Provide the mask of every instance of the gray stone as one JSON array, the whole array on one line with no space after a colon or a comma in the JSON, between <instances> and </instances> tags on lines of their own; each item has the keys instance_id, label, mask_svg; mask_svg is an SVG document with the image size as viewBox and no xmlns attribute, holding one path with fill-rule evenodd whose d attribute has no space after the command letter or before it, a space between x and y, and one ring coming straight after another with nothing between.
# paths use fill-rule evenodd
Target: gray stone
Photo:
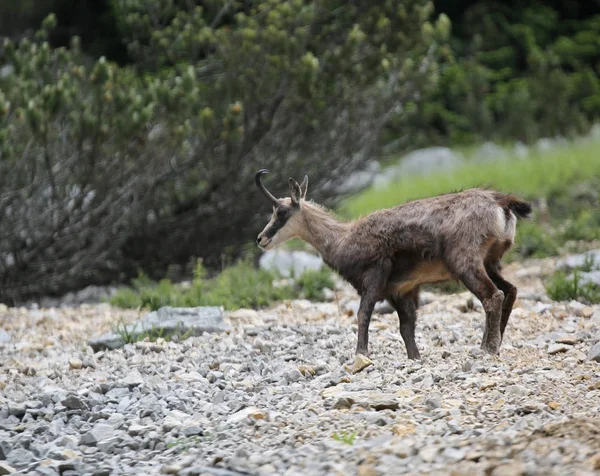
<instances>
[{"instance_id":1,"label":"gray stone","mask_svg":"<svg viewBox=\"0 0 600 476\"><path fill-rule=\"evenodd\" d=\"M8 410L10 415L14 416L18 418L22 418L25 415L26 411L26 407L24 403L25 402L10 402L8 406L9 406Z\"/></svg>"},{"instance_id":2,"label":"gray stone","mask_svg":"<svg viewBox=\"0 0 600 476\"><path fill-rule=\"evenodd\" d=\"M298 277L308 270L320 270L324 264L321 258L315 255L302 251L289 251L277 249L267 251L262 254L259 260L259 266L263 269L271 271L275 271L283 277Z\"/></svg>"},{"instance_id":3,"label":"gray stone","mask_svg":"<svg viewBox=\"0 0 600 476\"><path fill-rule=\"evenodd\" d=\"M103 452L110 452L119 445L120 445L126 435L122 434L122 432L114 432L119 434L112 436L98 441L96 445L99 450Z\"/></svg>"},{"instance_id":4,"label":"gray stone","mask_svg":"<svg viewBox=\"0 0 600 476\"><path fill-rule=\"evenodd\" d=\"M388 394L377 392L360 391L356 392L344 392L346 391L335 394L336 400L332 408L348 408L355 404L365 407L369 407L375 410L383 410L388 409L395 410L399 408L399 403L396 397L392 394Z\"/></svg>"},{"instance_id":5,"label":"gray stone","mask_svg":"<svg viewBox=\"0 0 600 476\"><path fill-rule=\"evenodd\" d=\"M431 397L425 400L425 405L430 409L436 409L441 408L442 405L441 400L439 397Z\"/></svg>"},{"instance_id":6,"label":"gray stone","mask_svg":"<svg viewBox=\"0 0 600 476\"><path fill-rule=\"evenodd\" d=\"M530 394L531 392L529 389L521 385L511 385L507 387L506 388L505 393L509 395L521 396L525 396Z\"/></svg>"},{"instance_id":7,"label":"gray stone","mask_svg":"<svg viewBox=\"0 0 600 476\"><path fill-rule=\"evenodd\" d=\"M587 355L587 360L590 361L600 362L600 342L598 342L591 348L590 349Z\"/></svg>"},{"instance_id":8,"label":"gray stone","mask_svg":"<svg viewBox=\"0 0 600 476\"><path fill-rule=\"evenodd\" d=\"M224 375L223 372L217 371L211 371L207 374L206 378L209 382L210 383L214 383L218 380L222 379Z\"/></svg>"},{"instance_id":9,"label":"gray stone","mask_svg":"<svg viewBox=\"0 0 600 476\"><path fill-rule=\"evenodd\" d=\"M127 331L135 338L151 330L161 333L165 337L177 334L185 334L191 336L198 336L206 332L210 333L223 332L229 329L229 325L224 321L221 309L215 306L184 308L163 307L156 311L146 314L141 320L127 326ZM99 337L91 339L87 342L95 352L106 349L114 349L122 347L126 344L117 333L108 333Z\"/></svg>"},{"instance_id":10,"label":"gray stone","mask_svg":"<svg viewBox=\"0 0 600 476\"><path fill-rule=\"evenodd\" d=\"M423 461L428 462L432 462L436 457L438 453L439 449L436 447L429 446L423 448L419 450L419 455Z\"/></svg>"},{"instance_id":11,"label":"gray stone","mask_svg":"<svg viewBox=\"0 0 600 476\"><path fill-rule=\"evenodd\" d=\"M460 448L458 448L446 447L442 453L443 456L447 458L455 461L459 461L463 459L464 459L466 453L464 449Z\"/></svg>"},{"instance_id":12,"label":"gray stone","mask_svg":"<svg viewBox=\"0 0 600 476\"><path fill-rule=\"evenodd\" d=\"M182 429L181 433L186 437L196 436L200 436L203 435L203 430L200 426L196 425L190 425Z\"/></svg>"},{"instance_id":13,"label":"gray stone","mask_svg":"<svg viewBox=\"0 0 600 476\"><path fill-rule=\"evenodd\" d=\"M397 165L390 166L381 172L373 181L373 185L377 187L385 186L398 179L407 176L424 176L433 172L448 171L456 168L463 164L464 160L463 156L446 147L431 147L413 151L400 159Z\"/></svg>"},{"instance_id":14,"label":"gray stone","mask_svg":"<svg viewBox=\"0 0 600 476\"><path fill-rule=\"evenodd\" d=\"M188 468L184 469L178 473L181 476L204 476L208 475L213 476L237 476L250 475L251 473L236 470L234 471L222 468L206 466L195 466Z\"/></svg>"},{"instance_id":15,"label":"gray stone","mask_svg":"<svg viewBox=\"0 0 600 476\"><path fill-rule=\"evenodd\" d=\"M474 159L485 162L490 161L505 160L508 156L507 150L496 144L491 142L486 142L479 147L474 154Z\"/></svg>"},{"instance_id":16,"label":"gray stone","mask_svg":"<svg viewBox=\"0 0 600 476\"><path fill-rule=\"evenodd\" d=\"M363 170L356 171L349 175L337 189L340 193L355 193L371 185L376 178L381 169L381 165L376 161L369 161Z\"/></svg>"},{"instance_id":17,"label":"gray stone","mask_svg":"<svg viewBox=\"0 0 600 476\"><path fill-rule=\"evenodd\" d=\"M116 431L113 426L103 423L97 423L93 429L83 435L82 436L79 442L80 447L83 445L88 446L95 446L99 442L110 438L114 436Z\"/></svg>"},{"instance_id":18,"label":"gray stone","mask_svg":"<svg viewBox=\"0 0 600 476\"><path fill-rule=\"evenodd\" d=\"M581 254L569 256L558 261L556 265L557 269L564 269L568 270L570 269L582 267L592 262L595 266L600 268L600 248L595 250L591 250Z\"/></svg>"},{"instance_id":19,"label":"gray stone","mask_svg":"<svg viewBox=\"0 0 600 476\"><path fill-rule=\"evenodd\" d=\"M8 464L0 462L0 476L15 473L18 471L13 467Z\"/></svg>"},{"instance_id":20,"label":"gray stone","mask_svg":"<svg viewBox=\"0 0 600 476\"><path fill-rule=\"evenodd\" d=\"M553 304L544 303L540 302L537 302L534 307L534 312L541 314L552 309L553 308Z\"/></svg>"},{"instance_id":21,"label":"gray stone","mask_svg":"<svg viewBox=\"0 0 600 476\"><path fill-rule=\"evenodd\" d=\"M10 452L12 450L12 446L10 442L8 441L9 437L9 433L7 432L0 431L0 460L6 460L7 456Z\"/></svg>"},{"instance_id":22,"label":"gray stone","mask_svg":"<svg viewBox=\"0 0 600 476\"><path fill-rule=\"evenodd\" d=\"M559 344L564 344L572 346L577 344L579 341L579 337L576 335L562 335L564 336L556 337L555 342Z\"/></svg>"},{"instance_id":23,"label":"gray stone","mask_svg":"<svg viewBox=\"0 0 600 476\"><path fill-rule=\"evenodd\" d=\"M107 399L115 402L119 402L123 397L129 396L130 392L129 388L127 387L116 387L106 392L105 397Z\"/></svg>"},{"instance_id":24,"label":"gray stone","mask_svg":"<svg viewBox=\"0 0 600 476\"><path fill-rule=\"evenodd\" d=\"M90 304L99 303L108 299L114 295L117 291L115 287L91 285L78 291L68 293L58 298L51 298L45 297L40 300L40 306L44 308L71 306L78 306L84 304Z\"/></svg>"},{"instance_id":25,"label":"gray stone","mask_svg":"<svg viewBox=\"0 0 600 476\"><path fill-rule=\"evenodd\" d=\"M374 313L379 314L391 314L395 312L395 309L391 306L387 300L379 302L375 304Z\"/></svg>"},{"instance_id":26,"label":"gray stone","mask_svg":"<svg viewBox=\"0 0 600 476\"><path fill-rule=\"evenodd\" d=\"M600 287L600 270L594 270L596 271L585 272L581 272L579 278L580 279L579 283L582 285L591 284L595 286ZM572 279L574 275L570 275L569 278Z\"/></svg>"},{"instance_id":27,"label":"gray stone","mask_svg":"<svg viewBox=\"0 0 600 476\"><path fill-rule=\"evenodd\" d=\"M10 342L11 342L12 337L11 336L6 330L2 329L0 329L0 344L6 344Z\"/></svg>"},{"instance_id":28,"label":"gray stone","mask_svg":"<svg viewBox=\"0 0 600 476\"><path fill-rule=\"evenodd\" d=\"M569 345L563 344L550 344L548 348L548 353L551 355L567 352L571 348Z\"/></svg>"},{"instance_id":29,"label":"gray stone","mask_svg":"<svg viewBox=\"0 0 600 476\"><path fill-rule=\"evenodd\" d=\"M297 369L293 369L285 373L285 379L291 382L297 382L301 380L304 378L301 372Z\"/></svg>"},{"instance_id":30,"label":"gray stone","mask_svg":"<svg viewBox=\"0 0 600 476\"><path fill-rule=\"evenodd\" d=\"M136 369L130 371L122 381L123 385L130 387L135 387L140 385L144 383L144 381L143 377L140 372Z\"/></svg>"},{"instance_id":31,"label":"gray stone","mask_svg":"<svg viewBox=\"0 0 600 476\"><path fill-rule=\"evenodd\" d=\"M86 409L88 405L79 396L74 394L71 394L61 401L61 404L67 408L73 410Z\"/></svg>"},{"instance_id":32,"label":"gray stone","mask_svg":"<svg viewBox=\"0 0 600 476\"><path fill-rule=\"evenodd\" d=\"M15 448L8 454L6 460L9 465L13 466L18 469L26 467L27 465L36 460L35 456L32 452L22 448Z\"/></svg>"}]
</instances>

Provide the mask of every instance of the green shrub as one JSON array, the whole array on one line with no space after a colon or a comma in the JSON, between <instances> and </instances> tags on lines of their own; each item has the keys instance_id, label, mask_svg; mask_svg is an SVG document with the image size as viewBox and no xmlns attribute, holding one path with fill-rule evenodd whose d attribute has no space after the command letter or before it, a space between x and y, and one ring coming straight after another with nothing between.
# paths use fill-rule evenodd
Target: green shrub
<instances>
[{"instance_id":1,"label":"green shrub","mask_svg":"<svg viewBox=\"0 0 600 476\"><path fill-rule=\"evenodd\" d=\"M550 277L546 285L546 290L550 298L557 301L565 301L576 300L588 303L596 303L600 302L600 288L592 283L581 283L581 271L576 270L570 275L563 271L557 271Z\"/></svg>"},{"instance_id":2,"label":"green shrub","mask_svg":"<svg viewBox=\"0 0 600 476\"><path fill-rule=\"evenodd\" d=\"M338 434L337 432L332 435L332 438L337 441L349 445L353 445L355 441L356 435L357 437L357 433L356 431L351 433L347 432L341 432Z\"/></svg>"},{"instance_id":3,"label":"green shrub","mask_svg":"<svg viewBox=\"0 0 600 476\"><path fill-rule=\"evenodd\" d=\"M582 210L576 218L572 220L567 220L562 235L565 240L579 240L590 241L600 239L600 210L596 209L592 210Z\"/></svg>"},{"instance_id":4,"label":"green shrub","mask_svg":"<svg viewBox=\"0 0 600 476\"><path fill-rule=\"evenodd\" d=\"M115 41L128 49L131 64L115 64L105 57L86 58L79 38L73 37L69 47L53 47L56 26L61 24L61 36L70 32L54 14L47 17L38 33L3 39L0 49L0 67L13 71L0 77L0 220L4 228L0 243L0 302L14 302L42 295L59 294L90 285L131 279L137 269L143 269L155 280L165 277L171 265L185 266L191 256L202 256L214 270L226 253L237 259L255 234L269 207L252 184L258 168L271 168L274 194L282 193L290 172L310 174L314 199L332 202L338 195L337 187L351 171L360 169L378 142L380 128L391 113L435 83L440 48L450 32L446 16L435 17L432 3L427 0L396 2L312 2L280 0L238 2L110 0L109 5L107 23L116 27ZM259 305L265 300L259 279L257 298L252 298L253 287L245 285L235 302ZM150 305L158 305L149 295Z\"/></svg>"},{"instance_id":5,"label":"green shrub","mask_svg":"<svg viewBox=\"0 0 600 476\"><path fill-rule=\"evenodd\" d=\"M324 300L323 288L333 289L335 285L331 272L326 268L324 267L320 270L309 270L303 273L300 277L295 280L296 287L299 288L300 294L307 299L318 301Z\"/></svg>"},{"instance_id":6,"label":"green shrub","mask_svg":"<svg viewBox=\"0 0 600 476\"><path fill-rule=\"evenodd\" d=\"M197 265L193 281L188 284L175 284L166 279L155 283L142 276L132 282L132 288L121 289L109 300L112 305L127 308L142 308L154 310L164 306L186 307L207 306L222 306L229 311L241 308L261 308L281 300L302 297L313 300L323 300L323 288L333 288L334 284L331 272L327 269L306 272L295 281L279 286L273 284L278 278L277 274L256 268L248 261L242 260L224 270L214 278L207 278L205 270L201 263Z\"/></svg>"},{"instance_id":7,"label":"green shrub","mask_svg":"<svg viewBox=\"0 0 600 476\"><path fill-rule=\"evenodd\" d=\"M531 221L521 221L518 225L518 229L515 240L516 242L515 251L519 256L524 257L543 258L558 255L560 250L559 244L551 231L535 222Z\"/></svg>"}]
</instances>

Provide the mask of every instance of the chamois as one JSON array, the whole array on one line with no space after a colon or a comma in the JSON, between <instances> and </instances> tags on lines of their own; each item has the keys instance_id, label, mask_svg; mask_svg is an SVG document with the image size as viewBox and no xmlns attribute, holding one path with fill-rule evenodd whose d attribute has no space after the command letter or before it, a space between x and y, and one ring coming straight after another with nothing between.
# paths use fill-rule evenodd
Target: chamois
<instances>
[{"instance_id":1,"label":"chamois","mask_svg":"<svg viewBox=\"0 0 600 476\"><path fill-rule=\"evenodd\" d=\"M269 171L262 169L256 173L255 180L259 189L273 205L272 218L255 240L261 249L268 250L296 236L313 246L320 254L325 263L335 270L356 289L361 298L357 316L358 326L355 372L369 364L368 331L371 316L376 302L386 299L398 313L400 330L409 359L421 359L415 340L416 313L420 285L453 279L461 281L482 303L486 317L481 348L491 354L498 355L506 326L517 296L517 289L500 275L500 259L514 242L517 216L525 218L531 213L531 206L513 195L482 189L471 189L408 202L389 209L379 210L352 222L341 222L319 205L307 200L308 176L301 183L289 178L290 197L277 199L265 187L260 178Z\"/></svg>"}]
</instances>

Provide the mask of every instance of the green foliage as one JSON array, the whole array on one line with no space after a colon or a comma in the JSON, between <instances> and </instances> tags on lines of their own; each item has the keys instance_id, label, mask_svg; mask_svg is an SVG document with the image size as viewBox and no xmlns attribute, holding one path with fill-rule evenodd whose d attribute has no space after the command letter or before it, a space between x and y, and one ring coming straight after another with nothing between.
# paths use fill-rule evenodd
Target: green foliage
<instances>
[{"instance_id":1,"label":"green foliage","mask_svg":"<svg viewBox=\"0 0 600 476\"><path fill-rule=\"evenodd\" d=\"M522 257L542 258L559 255L560 245L552 230L548 227L545 227L535 222L519 221L518 228L515 240L516 240L515 251Z\"/></svg>"},{"instance_id":2,"label":"green foliage","mask_svg":"<svg viewBox=\"0 0 600 476\"><path fill-rule=\"evenodd\" d=\"M364 1L347 3L268 0L244 4L229 1L111 0L111 13L133 61L121 67L102 57L94 61L82 54L80 38L73 37L69 47L54 48L49 40L61 19L50 15L33 38L5 41L0 51L0 65L10 64L15 71L0 79L0 186L6 199L0 203L0 219L8 233L0 242L0 256L10 256L0 267L0 301L13 301L40 294L59 293L88 284L127 280L139 268L156 280L164 276L170 264L185 265L191 256L201 256L214 268L224 258L239 257L245 244L252 240L268 206L252 186L254 172L261 167L271 168L273 182L284 184L290 173L310 173L313 198L334 200L336 194L323 185L340 183L346 174L362 166L365 157L374 148L387 117L435 83L437 47L449 35L448 19L432 17L432 4L425 0L381 4ZM244 305L261 305L266 300L260 293L254 298L250 293L234 298ZM153 307L167 299L162 290L144 303Z\"/></svg>"},{"instance_id":3,"label":"green foliage","mask_svg":"<svg viewBox=\"0 0 600 476\"><path fill-rule=\"evenodd\" d=\"M139 340L135 327L131 330L129 330L122 317L120 319L115 326L114 324L113 329L112 329L114 333L119 335L125 344L130 344L134 343Z\"/></svg>"},{"instance_id":4,"label":"green foliage","mask_svg":"<svg viewBox=\"0 0 600 476\"><path fill-rule=\"evenodd\" d=\"M596 262L591 254L585 261L583 265L572 270L568 273L562 270L557 270L548 280L545 286L549 297L557 301L576 300L591 304L600 302L600 287L591 282L583 283L581 273L600 270L600 263Z\"/></svg>"},{"instance_id":5,"label":"green foliage","mask_svg":"<svg viewBox=\"0 0 600 476\"><path fill-rule=\"evenodd\" d=\"M333 288L334 283L330 271L325 269L318 271L308 271L291 283L284 282L281 286L273 283L278 279L276 275L268 271L255 268L249 261L239 261L212 278L208 279L201 263L197 265L194 280L188 284L175 284L165 279L157 283L143 279L134 280L133 287L120 290L110 300L110 304L124 308L141 308L156 310L163 306L190 307L214 305L223 307L228 310L234 310L240 308L261 308L280 300L302 297L314 300L323 300L323 287Z\"/></svg>"},{"instance_id":6,"label":"green foliage","mask_svg":"<svg viewBox=\"0 0 600 476\"><path fill-rule=\"evenodd\" d=\"M332 436L333 439L339 442L344 443L348 445L353 445L356 437L357 436L357 432L356 431L351 433L347 432L334 433Z\"/></svg>"},{"instance_id":7,"label":"green foliage","mask_svg":"<svg viewBox=\"0 0 600 476\"><path fill-rule=\"evenodd\" d=\"M300 295L310 300L319 301L323 301L325 297L323 292L324 288L333 289L335 285L331 272L326 268L324 267L320 270L307 270L295 280L296 287L300 289Z\"/></svg>"},{"instance_id":8,"label":"green foliage","mask_svg":"<svg viewBox=\"0 0 600 476\"><path fill-rule=\"evenodd\" d=\"M597 208L589 210L583 210L572 220L568 220L563 231L563 237L567 240L577 240L590 241L600 239L600 210Z\"/></svg>"},{"instance_id":9,"label":"green foliage","mask_svg":"<svg viewBox=\"0 0 600 476\"><path fill-rule=\"evenodd\" d=\"M337 184L376 153L378 145L389 140L406 149L434 141L466 145L482 139L532 141L541 136L571 136L586 130L600 115L599 42L600 12L592 1L573 9L564 2L523 2L513 5L416 0L402 2L266 0L245 3L226 0L126 0L82 1L75 11L67 0L25 1L0 5L0 27L14 35L0 46L0 66L14 70L0 79L0 219L5 233L0 238L0 301L12 303L43 294L58 294L87 285L127 281L141 268L155 281L165 276L170 265L186 266L191 256L202 256L210 268L242 256L269 208L252 187L252 174L261 167L273 169L272 182L283 187L289 175L310 174L312 199L335 205ZM575 183L596 170L592 148L586 158L546 160L534 160L521 164L497 164L483 174L473 166L462 171L476 185L487 183L532 197L568 194L557 182ZM378 196L356 208L362 210L400 202L398 197L417 198L461 181L454 173L425 182L419 178ZM596 238L597 215L578 211L559 240ZM549 253L553 245L537 230L524 228L532 244L524 254ZM167 282L143 298L149 308L172 302ZM34 20L42 27L32 35L19 34ZM260 297L238 296L236 300L260 305ZM81 31L83 38L64 38L70 31Z\"/></svg>"},{"instance_id":10,"label":"green foliage","mask_svg":"<svg viewBox=\"0 0 600 476\"><path fill-rule=\"evenodd\" d=\"M449 10L453 25L452 48L447 51L447 61L440 71L439 86L421 98L414 110L414 114L391 120L389 127L396 135L406 135L408 130L421 130L419 138L458 144L484 140L517 140L530 143L540 137L571 136L584 132L600 117L600 80L598 73L600 30L600 8L595 6L572 8L564 2L554 2L550 5L540 2L526 1L504 6L487 2L471 2L467 5L450 5L444 1L438 0L435 5L442 11Z\"/></svg>"},{"instance_id":11,"label":"green foliage","mask_svg":"<svg viewBox=\"0 0 600 476\"><path fill-rule=\"evenodd\" d=\"M122 340L125 344L130 344L148 339L151 343L163 338L164 341L181 341L189 338L191 334L191 330L190 330L184 332L179 323L174 331L167 333L165 329L159 328L153 325L151 328L140 328L136 322L130 329L125 323L122 317L112 329L115 334L119 335ZM129 307L127 306L119 306L122 307ZM123 301L122 302L127 303L127 301Z\"/></svg>"},{"instance_id":12,"label":"green foliage","mask_svg":"<svg viewBox=\"0 0 600 476\"><path fill-rule=\"evenodd\" d=\"M190 437L183 437L167 442L167 449L174 449L178 453L185 453L192 448L197 447L199 443L206 440L210 438L208 434L205 434L202 436L195 435Z\"/></svg>"},{"instance_id":13,"label":"green foliage","mask_svg":"<svg viewBox=\"0 0 600 476\"><path fill-rule=\"evenodd\" d=\"M581 271L576 270L570 274L560 271L555 272L549 279L546 285L546 290L550 298L556 301L562 301L577 300L592 304L600 302L600 288L592 283L581 283Z\"/></svg>"}]
</instances>

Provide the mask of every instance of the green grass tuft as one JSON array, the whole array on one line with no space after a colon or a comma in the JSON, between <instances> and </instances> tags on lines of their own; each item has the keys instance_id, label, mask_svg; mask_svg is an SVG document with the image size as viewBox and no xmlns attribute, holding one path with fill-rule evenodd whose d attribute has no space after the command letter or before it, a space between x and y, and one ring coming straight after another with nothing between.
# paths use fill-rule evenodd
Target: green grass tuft
<instances>
[{"instance_id":1,"label":"green grass tuft","mask_svg":"<svg viewBox=\"0 0 600 476\"><path fill-rule=\"evenodd\" d=\"M327 269L306 272L293 283L275 286L273 282L279 278L275 273L255 268L249 261L241 261L223 270L214 278L207 278L205 270L201 264L197 265L193 281L188 285L175 284L168 280L155 283L142 276L133 282L132 287L118 291L110 300L111 305L126 308L140 308L156 310L163 306L184 307L209 306L222 306L228 310L243 308L261 308L281 300L302 297L314 300L322 300L324 287L332 288L334 284L331 271Z\"/></svg>"},{"instance_id":2,"label":"green grass tuft","mask_svg":"<svg viewBox=\"0 0 600 476\"><path fill-rule=\"evenodd\" d=\"M323 290L326 288L333 289L335 285L331 272L324 267L320 270L309 270L303 273L300 277L295 280L297 289L299 290L300 295L307 299L315 301L323 301L325 297Z\"/></svg>"},{"instance_id":3,"label":"green grass tuft","mask_svg":"<svg viewBox=\"0 0 600 476\"><path fill-rule=\"evenodd\" d=\"M356 435L357 437L357 431L351 433L343 432L339 433L341 434L335 433L331 437L336 441L350 445L353 445L355 441Z\"/></svg>"},{"instance_id":4,"label":"green grass tuft","mask_svg":"<svg viewBox=\"0 0 600 476\"><path fill-rule=\"evenodd\" d=\"M581 271L577 270L570 275L562 271L558 271L550 277L546 285L546 290L550 298L556 301L567 301L574 300L581 301L588 304L600 303L600 288L592 283L581 283Z\"/></svg>"},{"instance_id":5,"label":"green grass tuft","mask_svg":"<svg viewBox=\"0 0 600 476\"><path fill-rule=\"evenodd\" d=\"M550 298L557 301L565 301L576 300L591 304L600 302L600 287L592 283L581 283L581 273L600 269L600 263L596 263L592 255L585 259L584 265L574 269L569 273L562 270L556 271L548 280L546 284L546 290Z\"/></svg>"}]
</instances>

